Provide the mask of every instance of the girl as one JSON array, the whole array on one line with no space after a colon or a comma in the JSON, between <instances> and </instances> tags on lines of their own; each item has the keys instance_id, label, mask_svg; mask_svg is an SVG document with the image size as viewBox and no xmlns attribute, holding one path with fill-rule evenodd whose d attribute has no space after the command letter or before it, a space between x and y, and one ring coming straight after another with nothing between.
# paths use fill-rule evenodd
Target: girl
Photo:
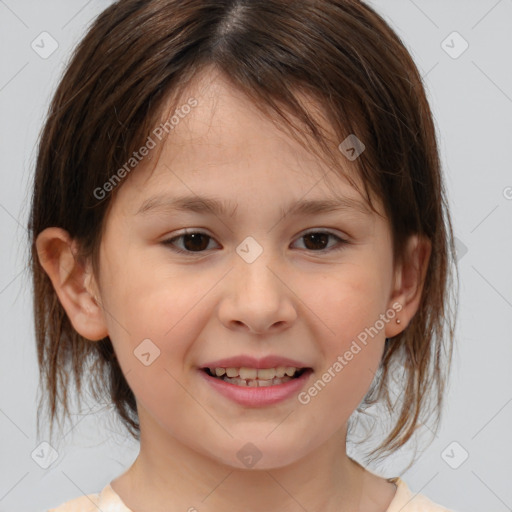
<instances>
[{"instance_id":1,"label":"girl","mask_svg":"<svg viewBox=\"0 0 512 512\"><path fill-rule=\"evenodd\" d=\"M79 45L56 92L39 143L30 223L36 333L42 386L48 391L51 430L61 408L67 415L69 376L75 378L79 396L84 371L89 372L97 400L106 390L128 431L140 442L140 451L132 466L98 492L63 503L52 511L220 511L244 508L253 511L400 512L447 510L422 495L414 495L402 479L380 477L347 455L347 435L354 430L353 415L383 403L395 424L368 460L398 451L429 416L431 402L439 420L451 358L454 326L449 287L453 257L452 231L441 174L434 123L418 71L400 39L373 9L356 0L186 0L118 0L100 15ZM399 377L400 396L390 393L393 377Z\"/></svg>"}]
</instances>

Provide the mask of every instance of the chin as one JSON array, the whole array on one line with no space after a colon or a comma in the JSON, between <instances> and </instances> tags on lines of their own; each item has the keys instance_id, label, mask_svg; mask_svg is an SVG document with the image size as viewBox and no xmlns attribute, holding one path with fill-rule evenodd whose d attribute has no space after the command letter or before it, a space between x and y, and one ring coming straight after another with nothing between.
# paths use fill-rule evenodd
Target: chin
<instances>
[{"instance_id":1,"label":"chin","mask_svg":"<svg viewBox=\"0 0 512 512\"><path fill-rule=\"evenodd\" d=\"M246 470L251 471L276 469L291 465L298 461L303 455L298 453L296 446L290 446L286 449L281 445L280 449L275 449L272 443L267 442L264 440L253 442L248 440L238 441L234 447L227 450L215 457L213 453L212 455L225 465L240 470ZM232 456L226 459L226 454Z\"/></svg>"}]
</instances>

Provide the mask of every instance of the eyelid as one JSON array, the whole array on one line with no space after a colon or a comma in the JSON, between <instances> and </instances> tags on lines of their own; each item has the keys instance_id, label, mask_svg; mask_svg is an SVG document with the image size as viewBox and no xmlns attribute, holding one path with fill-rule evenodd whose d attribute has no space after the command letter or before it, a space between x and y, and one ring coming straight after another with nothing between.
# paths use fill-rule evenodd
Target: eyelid
<instances>
[{"instance_id":1,"label":"eyelid","mask_svg":"<svg viewBox=\"0 0 512 512\"><path fill-rule=\"evenodd\" d=\"M298 240L308 235L317 233L326 234L338 239L338 243L334 246L328 249L324 249L316 251L304 249L306 251L311 254L319 253L319 255L326 254L337 251L343 249L347 245L351 243L348 238L344 235L340 235L330 229L326 228L312 228L307 230L300 233L295 240Z\"/></svg>"},{"instance_id":2,"label":"eyelid","mask_svg":"<svg viewBox=\"0 0 512 512\"><path fill-rule=\"evenodd\" d=\"M320 255L327 254L342 249L347 245L351 243L347 236L341 236L329 228L309 228L309 229L300 233L293 241L299 240L308 235L317 233L326 234L337 239L338 240L337 244L333 247L326 249L315 250L301 249L302 250L312 254L317 253ZM190 234L197 234L204 235L217 243L214 237L200 228L187 228L181 231L179 231L170 238L168 238L161 242L163 245L170 246L172 251L179 253L195 256L200 256L209 251L208 249L201 251L189 251L178 248L172 243L177 239Z\"/></svg>"},{"instance_id":3,"label":"eyelid","mask_svg":"<svg viewBox=\"0 0 512 512\"><path fill-rule=\"evenodd\" d=\"M166 246L170 246L172 251L179 253L195 256L199 256L209 251L208 250L193 252L195 251L188 251L181 249L177 248L172 242L186 235L195 234L205 235L212 240L216 241L215 238L206 231L205 231L200 228L185 228L183 231L179 231L170 238L167 238L161 242Z\"/></svg>"}]
</instances>

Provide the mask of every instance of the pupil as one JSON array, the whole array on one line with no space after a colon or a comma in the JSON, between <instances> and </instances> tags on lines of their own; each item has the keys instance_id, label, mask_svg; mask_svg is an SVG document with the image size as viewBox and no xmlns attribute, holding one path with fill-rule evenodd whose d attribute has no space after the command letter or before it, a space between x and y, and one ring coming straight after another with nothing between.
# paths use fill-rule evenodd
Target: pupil
<instances>
[{"instance_id":1,"label":"pupil","mask_svg":"<svg viewBox=\"0 0 512 512\"><path fill-rule=\"evenodd\" d=\"M207 247L208 243L204 244L205 243L197 245L201 238L205 239L208 238L207 236L199 233L195 233L193 234L185 234L183 237L184 245L187 250L195 250L193 249L200 250L204 249ZM192 247L189 246L191 245L187 243L187 240L193 240Z\"/></svg>"},{"instance_id":2,"label":"pupil","mask_svg":"<svg viewBox=\"0 0 512 512\"><path fill-rule=\"evenodd\" d=\"M209 238L208 236L200 233L195 233L191 234L183 234L184 245L188 251L192 251L197 250L201 251L206 249L208 245L207 239ZM321 245L320 250L325 248L327 246L329 234L324 233L312 233L304 236L305 241L305 246L309 249L318 249L317 243ZM189 243L191 240L192 244Z\"/></svg>"},{"instance_id":3,"label":"pupil","mask_svg":"<svg viewBox=\"0 0 512 512\"><path fill-rule=\"evenodd\" d=\"M323 242L322 245L321 249L325 248L328 238L329 235L324 233L312 233L310 234L304 236L306 237L304 237L306 241L305 246L309 249L314 249L315 247L310 247L310 245L307 241L312 239L313 241L313 246L315 245L315 239L318 243L318 239L319 239Z\"/></svg>"}]
</instances>

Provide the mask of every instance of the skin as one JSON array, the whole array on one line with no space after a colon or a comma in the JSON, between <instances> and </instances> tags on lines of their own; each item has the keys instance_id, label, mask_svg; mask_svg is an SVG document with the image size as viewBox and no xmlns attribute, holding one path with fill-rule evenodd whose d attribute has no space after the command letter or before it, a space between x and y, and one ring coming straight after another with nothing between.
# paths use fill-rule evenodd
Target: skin
<instances>
[{"instance_id":1,"label":"skin","mask_svg":"<svg viewBox=\"0 0 512 512\"><path fill-rule=\"evenodd\" d=\"M193 96L199 103L170 134L158 158L151 154L140 163L118 190L109 211L100 250L100 276L94 276L89 262L81 266L73 258L77 245L64 230L53 226L41 233L36 241L40 259L76 331L92 342L109 335L124 374L135 395L141 429L140 453L132 466L112 482L112 487L132 511L197 510L217 512L242 508L251 511L385 511L395 495L395 485L363 468L346 455L346 422L366 394L380 362L386 337L393 337L405 328L417 309L430 249L426 241L411 236L404 264L394 267L390 226L386 218L352 209L282 219L279 210L297 199L326 199L335 194L365 202L345 178L332 174L329 183L320 177L328 170L323 162L276 126L219 74L211 70L198 75L178 106ZM393 319L307 404L301 404L296 396L268 407L244 407L220 395L199 377L198 368L208 361L243 353L258 357L272 353L297 359L315 370L306 387L311 386L349 347L358 334L373 325L395 302L401 304L400 325ZM144 200L161 193L214 196L237 203L233 217L191 212L156 211L135 215ZM236 253L236 247L249 235L264 249L261 255L250 265ZM148 367L134 356L134 350L148 337L161 353ZM262 457L251 470L238 459L237 452L248 442L256 445ZM162 242L181 235L184 228L208 234L200 243L182 237L174 240L174 246ZM326 245L304 238L305 231L333 232ZM340 152L340 161L347 173L355 170ZM173 253L172 246L191 251L187 254ZM348 241L340 245L336 236Z\"/></svg>"}]
</instances>

